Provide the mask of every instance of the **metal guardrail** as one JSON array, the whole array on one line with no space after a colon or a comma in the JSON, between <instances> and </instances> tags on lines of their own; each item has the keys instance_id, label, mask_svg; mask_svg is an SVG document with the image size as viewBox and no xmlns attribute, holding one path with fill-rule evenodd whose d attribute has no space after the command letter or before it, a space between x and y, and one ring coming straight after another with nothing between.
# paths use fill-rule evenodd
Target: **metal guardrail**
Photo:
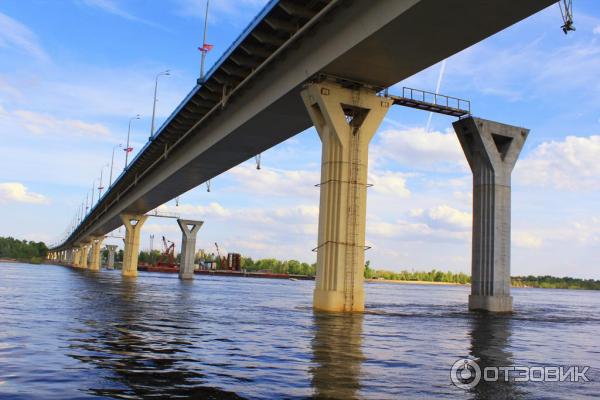
<instances>
[{"instance_id":1,"label":"metal guardrail","mask_svg":"<svg viewBox=\"0 0 600 400\"><path fill-rule=\"evenodd\" d=\"M155 209L145 214L148 216L154 217L167 218L179 219L182 217L178 214L173 212L159 211L157 210L159 209Z\"/></svg>"},{"instance_id":2,"label":"metal guardrail","mask_svg":"<svg viewBox=\"0 0 600 400\"><path fill-rule=\"evenodd\" d=\"M410 107L457 117L462 117L471 114L471 105L469 100L459 98L422 90L405 87L403 87L402 96L397 96L391 95L388 97L393 98L394 104Z\"/></svg>"}]
</instances>

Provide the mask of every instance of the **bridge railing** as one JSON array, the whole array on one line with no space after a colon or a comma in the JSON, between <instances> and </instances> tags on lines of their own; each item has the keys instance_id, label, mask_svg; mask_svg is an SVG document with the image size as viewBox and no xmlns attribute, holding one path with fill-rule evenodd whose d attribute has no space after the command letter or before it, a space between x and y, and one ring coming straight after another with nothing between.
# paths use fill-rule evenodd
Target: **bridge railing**
<instances>
[{"instance_id":1,"label":"bridge railing","mask_svg":"<svg viewBox=\"0 0 600 400\"><path fill-rule=\"evenodd\" d=\"M462 117L471 113L471 105L469 100L459 98L440 94L423 90L406 87L402 87L402 96L392 96L395 103L406 106L454 116Z\"/></svg>"}]
</instances>

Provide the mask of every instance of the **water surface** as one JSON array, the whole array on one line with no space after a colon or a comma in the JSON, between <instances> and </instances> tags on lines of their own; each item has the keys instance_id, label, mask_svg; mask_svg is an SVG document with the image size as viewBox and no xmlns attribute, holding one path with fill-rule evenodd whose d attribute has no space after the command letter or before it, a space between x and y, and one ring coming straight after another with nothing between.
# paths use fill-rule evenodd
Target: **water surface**
<instances>
[{"instance_id":1,"label":"water surface","mask_svg":"<svg viewBox=\"0 0 600 400\"><path fill-rule=\"evenodd\" d=\"M196 398L200 399L283 398L395 399L400 398L594 398L600 391L600 292L540 289L513 289L516 312L510 316L479 315L465 310L469 287L367 283L367 311L364 315L314 314L311 308L313 282L241 278L197 276L194 282L180 282L175 274L141 273L137 279L123 279L117 271L90 272L48 265L0 264L0 398L20 399L115 398ZM589 383L483 383L468 392L451 385L450 369L455 360L473 355L486 365L590 365Z\"/></svg>"}]
</instances>

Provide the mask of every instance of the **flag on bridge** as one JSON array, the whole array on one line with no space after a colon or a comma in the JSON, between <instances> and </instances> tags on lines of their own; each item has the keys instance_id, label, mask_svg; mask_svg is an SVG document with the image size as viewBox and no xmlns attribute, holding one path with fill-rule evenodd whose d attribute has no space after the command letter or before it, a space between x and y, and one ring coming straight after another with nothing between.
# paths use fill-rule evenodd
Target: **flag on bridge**
<instances>
[{"instance_id":1,"label":"flag on bridge","mask_svg":"<svg viewBox=\"0 0 600 400\"><path fill-rule=\"evenodd\" d=\"M206 42L203 46L198 48L201 52L206 52L206 53L210 51L214 46L211 44L207 44Z\"/></svg>"},{"instance_id":2,"label":"flag on bridge","mask_svg":"<svg viewBox=\"0 0 600 400\"><path fill-rule=\"evenodd\" d=\"M129 153L133 151L133 148L132 147L128 147L124 149L123 150L127 153Z\"/></svg>"}]
</instances>

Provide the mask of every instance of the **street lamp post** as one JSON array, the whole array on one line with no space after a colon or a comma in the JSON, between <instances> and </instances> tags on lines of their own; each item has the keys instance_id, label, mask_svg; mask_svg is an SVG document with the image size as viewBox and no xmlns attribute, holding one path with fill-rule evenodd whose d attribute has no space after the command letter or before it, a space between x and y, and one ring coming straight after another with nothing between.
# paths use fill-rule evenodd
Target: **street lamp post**
<instances>
[{"instance_id":1,"label":"street lamp post","mask_svg":"<svg viewBox=\"0 0 600 400\"><path fill-rule=\"evenodd\" d=\"M114 159L115 149L118 147L122 147L121 143L117 145L115 145L112 150L112 154L110 168L109 187L111 187L112 186L113 172Z\"/></svg>"},{"instance_id":2,"label":"street lamp post","mask_svg":"<svg viewBox=\"0 0 600 400\"><path fill-rule=\"evenodd\" d=\"M204 84L204 69L207 52L209 51L209 47L207 47L206 39L207 31L207 22L209 7L209 0L207 0L206 3L205 18L204 22L203 39L202 47L200 48L201 54L200 79L199 77L198 83Z\"/></svg>"},{"instance_id":3,"label":"street lamp post","mask_svg":"<svg viewBox=\"0 0 600 400\"><path fill-rule=\"evenodd\" d=\"M128 127L127 144L125 150L124 148L125 154L125 162L124 171L127 167L128 163L128 154L133 150L130 146L130 137L131 125L132 121L136 119L140 119L140 115L138 113L136 116L129 119Z\"/></svg>"},{"instance_id":4,"label":"street lamp post","mask_svg":"<svg viewBox=\"0 0 600 400\"><path fill-rule=\"evenodd\" d=\"M149 140L152 140L154 134L155 120L155 114L157 98L157 90L158 80L160 76L169 76L170 74L170 70L166 70L156 75L155 82L155 83L153 106L151 124L151 130Z\"/></svg>"},{"instance_id":5,"label":"street lamp post","mask_svg":"<svg viewBox=\"0 0 600 400\"><path fill-rule=\"evenodd\" d=\"M103 172L104 168L108 166L108 164L106 164L102 166L101 171L99 182L98 191L99 192L98 196L98 200L99 202L102 195L102 191L104 188L102 183L103 179Z\"/></svg>"},{"instance_id":6,"label":"street lamp post","mask_svg":"<svg viewBox=\"0 0 600 400\"><path fill-rule=\"evenodd\" d=\"M92 185L91 197L90 208L90 212L93 207L94 203L94 199L95 185L96 182L94 178Z\"/></svg>"}]
</instances>

